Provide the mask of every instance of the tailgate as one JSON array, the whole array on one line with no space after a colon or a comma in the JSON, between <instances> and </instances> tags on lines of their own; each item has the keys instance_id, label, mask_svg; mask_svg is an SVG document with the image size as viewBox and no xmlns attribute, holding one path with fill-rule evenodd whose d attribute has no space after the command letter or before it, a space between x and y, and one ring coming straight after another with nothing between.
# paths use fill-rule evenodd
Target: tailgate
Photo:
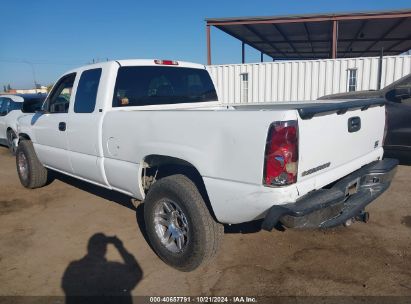
<instances>
[{"instance_id":1,"label":"tailgate","mask_svg":"<svg viewBox=\"0 0 411 304\"><path fill-rule=\"evenodd\" d=\"M344 176L349 173L347 168L353 171L372 161L367 155L371 155L375 158L381 157L385 122L385 115L384 100L364 100L359 101L319 104L308 107L297 109L299 113L298 123L299 127L299 150L298 183L311 180L317 188L332 182L336 179ZM333 180L322 180L320 185L314 181L320 176L333 170ZM356 168L347 164L354 163Z\"/></svg>"}]
</instances>

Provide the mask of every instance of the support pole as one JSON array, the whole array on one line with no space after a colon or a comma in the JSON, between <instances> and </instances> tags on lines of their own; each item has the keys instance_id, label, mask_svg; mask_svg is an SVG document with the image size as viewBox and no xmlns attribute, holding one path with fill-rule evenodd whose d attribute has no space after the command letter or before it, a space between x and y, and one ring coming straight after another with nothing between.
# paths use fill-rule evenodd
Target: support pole
<instances>
[{"instance_id":1,"label":"support pole","mask_svg":"<svg viewBox=\"0 0 411 304\"><path fill-rule=\"evenodd\" d=\"M264 61L264 56L263 58L264 55L261 51L260 56L260 62L263 63Z\"/></svg>"},{"instance_id":2,"label":"support pole","mask_svg":"<svg viewBox=\"0 0 411 304\"><path fill-rule=\"evenodd\" d=\"M380 90L381 88L382 73L383 57L383 48L381 48L380 53L378 69L378 75L377 86L377 90Z\"/></svg>"},{"instance_id":3,"label":"support pole","mask_svg":"<svg viewBox=\"0 0 411 304\"><path fill-rule=\"evenodd\" d=\"M207 65L211 65L212 64L211 57L211 30L210 25L207 25L206 27L206 31L207 49Z\"/></svg>"},{"instance_id":4,"label":"support pole","mask_svg":"<svg viewBox=\"0 0 411 304\"><path fill-rule=\"evenodd\" d=\"M332 53L331 55L332 59L336 59L337 57L337 48L338 30L338 21L334 20L333 22L332 29Z\"/></svg>"},{"instance_id":5,"label":"support pole","mask_svg":"<svg viewBox=\"0 0 411 304\"><path fill-rule=\"evenodd\" d=\"M245 61L245 44L246 43L242 42L242 62L244 65Z\"/></svg>"}]
</instances>

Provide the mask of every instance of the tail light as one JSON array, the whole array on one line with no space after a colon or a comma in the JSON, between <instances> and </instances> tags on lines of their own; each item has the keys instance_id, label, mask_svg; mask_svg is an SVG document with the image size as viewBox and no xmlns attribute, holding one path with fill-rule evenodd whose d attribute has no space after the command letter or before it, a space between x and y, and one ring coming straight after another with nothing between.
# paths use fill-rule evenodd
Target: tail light
<instances>
[{"instance_id":1,"label":"tail light","mask_svg":"<svg viewBox=\"0 0 411 304\"><path fill-rule=\"evenodd\" d=\"M156 64L163 65L178 65L178 62L177 61L169 60L154 60L155 65Z\"/></svg>"},{"instance_id":2,"label":"tail light","mask_svg":"<svg viewBox=\"0 0 411 304\"><path fill-rule=\"evenodd\" d=\"M267 186L282 186L292 184L297 181L298 159L298 126L297 121L284 121L271 124L268 134L265 152L264 175L263 183Z\"/></svg>"}]
</instances>

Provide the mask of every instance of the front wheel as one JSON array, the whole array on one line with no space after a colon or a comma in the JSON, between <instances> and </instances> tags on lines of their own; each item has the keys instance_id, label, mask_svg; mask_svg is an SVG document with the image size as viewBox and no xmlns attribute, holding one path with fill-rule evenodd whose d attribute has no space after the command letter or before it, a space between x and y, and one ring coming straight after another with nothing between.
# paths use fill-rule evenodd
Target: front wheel
<instances>
[{"instance_id":1,"label":"front wheel","mask_svg":"<svg viewBox=\"0 0 411 304\"><path fill-rule=\"evenodd\" d=\"M41 187L47 184L48 178L48 170L42 165L38 159L31 141L26 140L22 140L19 145L16 151L16 160L17 172L21 183L24 187L32 189Z\"/></svg>"},{"instance_id":2,"label":"front wheel","mask_svg":"<svg viewBox=\"0 0 411 304\"><path fill-rule=\"evenodd\" d=\"M171 266L182 271L192 271L202 264L210 261L215 256L224 232L223 226L215 221L211 215L202 197L194 183L184 175L173 175L161 179L152 185L144 202L144 217L148 237L154 250L162 260Z\"/></svg>"}]
</instances>

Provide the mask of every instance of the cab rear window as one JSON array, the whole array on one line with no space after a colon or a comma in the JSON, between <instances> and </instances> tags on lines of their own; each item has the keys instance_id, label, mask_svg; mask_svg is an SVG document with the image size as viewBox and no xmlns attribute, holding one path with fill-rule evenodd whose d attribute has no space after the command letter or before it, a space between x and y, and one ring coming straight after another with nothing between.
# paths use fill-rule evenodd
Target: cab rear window
<instances>
[{"instance_id":1,"label":"cab rear window","mask_svg":"<svg viewBox=\"0 0 411 304\"><path fill-rule=\"evenodd\" d=\"M113 98L113 107L139 106L152 105L172 104L217 101L217 95L211 79L207 71L202 69L186 68L147 66L141 66L137 67L119 67Z\"/></svg>"}]
</instances>

